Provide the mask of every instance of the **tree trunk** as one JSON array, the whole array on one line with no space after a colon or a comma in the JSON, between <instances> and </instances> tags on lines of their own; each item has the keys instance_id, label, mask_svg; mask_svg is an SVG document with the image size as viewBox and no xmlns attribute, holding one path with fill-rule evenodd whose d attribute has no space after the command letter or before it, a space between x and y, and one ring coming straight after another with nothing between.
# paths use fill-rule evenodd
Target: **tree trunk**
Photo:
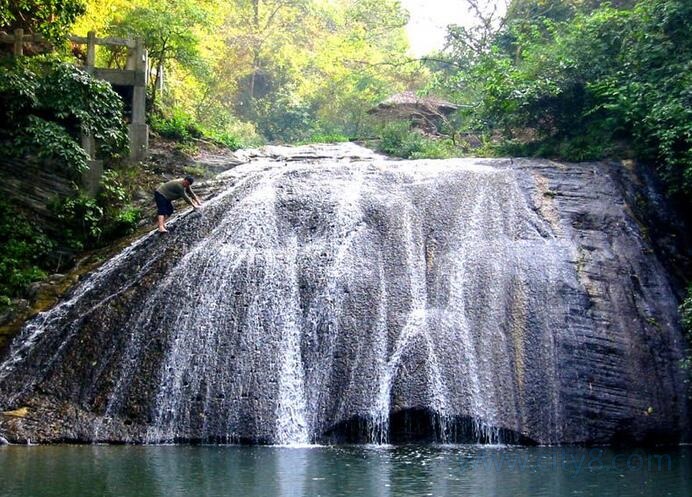
<instances>
[{"instance_id":1,"label":"tree trunk","mask_svg":"<svg viewBox=\"0 0 692 497\"><path fill-rule=\"evenodd\" d=\"M156 76L153 83L152 94L152 98L151 105L153 110L156 108L157 94L161 79L161 77L165 62L165 55L167 47L167 40L165 40L162 45L161 52L160 56L157 62Z\"/></svg>"},{"instance_id":2,"label":"tree trunk","mask_svg":"<svg viewBox=\"0 0 692 497\"><path fill-rule=\"evenodd\" d=\"M254 41L253 54L253 64L249 90L249 96L251 101L255 99L255 90L256 78L258 70L259 60L259 50L258 46L259 42L260 20L259 12L261 0L253 0L252 4L253 6L253 21L256 38Z\"/></svg>"}]
</instances>

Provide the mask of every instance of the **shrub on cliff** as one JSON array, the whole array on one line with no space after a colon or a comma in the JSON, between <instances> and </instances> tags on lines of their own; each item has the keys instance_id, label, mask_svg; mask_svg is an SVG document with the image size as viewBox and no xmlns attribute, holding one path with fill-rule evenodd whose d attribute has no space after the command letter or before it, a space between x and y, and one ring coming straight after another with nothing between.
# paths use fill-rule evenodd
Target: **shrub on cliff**
<instances>
[{"instance_id":1,"label":"shrub on cliff","mask_svg":"<svg viewBox=\"0 0 692 497\"><path fill-rule=\"evenodd\" d=\"M449 138L434 138L426 136L415 130L411 129L409 122L394 122L384 126L378 133L380 138L377 148L379 151L391 156L407 159L442 159L461 156L463 151L457 147Z\"/></svg>"},{"instance_id":2,"label":"shrub on cliff","mask_svg":"<svg viewBox=\"0 0 692 497\"><path fill-rule=\"evenodd\" d=\"M687 343L687 350L682 363L683 368L687 370L688 376L687 380L688 384L688 396L692 399L692 283L688 289L687 295L680 307L681 322L685 335Z\"/></svg>"},{"instance_id":3,"label":"shrub on cliff","mask_svg":"<svg viewBox=\"0 0 692 497\"><path fill-rule=\"evenodd\" d=\"M211 127L205 126L189 113L178 107L174 107L166 112L155 112L150 117L151 129L162 137L178 141L182 146L193 145L196 139L207 141L236 151L244 146L257 143L257 138L254 134L254 130L250 129L241 122L230 119L223 119Z\"/></svg>"},{"instance_id":4,"label":"shrub on cliff","mask_svg":"<svg viewBox=\"0 0 692 497\"><path fill-rule=\"evenodd\" d=\"M64 198L57 198L51 206L54 213L62 226L62 235L58 242L74 250L90 249L102 246L117 238L131 234L136 228L141 216L140 211L132 206L130 197L123 187L117 170L109 170L104 173L98 195L94 198L78 192L73 196Z\"/></svg>"},{"instance_id":5,"label":"shrub on cliff","mask_svg":"<svg viewBox=\"0 0 692 497\"><path fill-rule=\"evenodd\" d=\"M46 275L44 264L47 256L54 247L53 242L46 237L38 227L4 201L0 201L0 255L0 305L0 309L10 304L10 298L20 296L25 287L34 281L43 279Z\"/></svg>"},{"instance_id":6,"label":"shrub on cliff","mask_svg":"<svg viewBox=\"0 0 692 497\"><path fill-rule=\"evenodd\" d=\"M122 117L122 101L107 82L98 80L76 67L53 58L54 57L13 58L0 61L0 153L7 157L24 157L31 156L53 163L76 175L86 169L88 157L79 144L80 132L91 134L96 138L101 156L108 157L118 156L126 152L128 141L126 127Z\"/></svg>"}]
</instances>

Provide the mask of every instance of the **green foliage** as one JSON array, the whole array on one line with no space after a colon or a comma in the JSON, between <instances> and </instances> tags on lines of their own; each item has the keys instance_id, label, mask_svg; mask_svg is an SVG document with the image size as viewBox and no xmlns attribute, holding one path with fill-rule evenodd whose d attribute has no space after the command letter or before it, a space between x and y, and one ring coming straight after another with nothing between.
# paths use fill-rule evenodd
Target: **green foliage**
<instances>
[{"instance_id":1,"label":"green foliage","mask_svg":"<svg viewBox=\"0 0 692 497\"><path fill-rule=\"evenodd\" d=\"M41 33L54 42L58 43L64 41L76 19L85 12L86 6L84 0L0 0L0 31L12 31L19 28L23 29L28 33Z\"/></svg>"},{"instance_id":2,"label":"green foliage","mask_svg":"<svg viewBox=\"0 0 692 497\"><path fill-rule=\"evenodd\" d=\"M658 164L661 174L672 193L689 195L692 191L692 112L689 90L692 85L692 34L689 21L692 16L692 3L680 0L662 0L640 1L630 9L617 9L601 2L545 2L541 0L515 2L506 29L497 34L489 50L469 56L458 63L465 68L442 82L452 93L459 92L474 104L464 113L467 128L487 133L499 131L507 138L526 142L522 135L531 134L535 141L524 149L535 154L555 156L570 160L596 159L612 154L629 155ZM555 5L565 7L564 12L554 9ZM619 2L627 6L633 2Z\"/></svg>"},{"instance_id":3,"label":"green foliage","mask_svg":"<svg viewBox=\"0 0 692 497\"><path fill-rule=\"evenodd\" d=\"M381 152L391 156L409 159L415 153L420 151L423 139L420 133L412 132L410 128L410 124L405 122L393 123L386 126L382 129L380 141L378 148Z\"/></svg>"},{"instance_id":4,"label":"green foliage","mask_svg":"<svg viewBox=\"0 0 692 497\"><path fill-rule=\"evenodd\" d=\"M601 140L600 130L585 130L583 135L570 138L558 137L545 138L541 140L527 142L516 139L505 139L499 143L491 144L490 155L497 156L532 157L545 157L570 160L576 162L598 160L610 156L626 158L632 153L628 150L618 149L619 145L606 141Z\"/></svg>"},{"instance_id":5,"label":"green foliage","mask_svg":"<svg viewBox=\"0 0 692 497\"><path fill-rule=\"evenodd\" d=\"M412 159L444 159L463 156L463 151L453 144L452 140L448 138L426 138L424 137L418 150L413 152L411 156Z\"/></svg>"},{"instance_id":6,"label":"green foliage","mask_svg":"<svg viewBox=\"0 0 692 497\"><path fill-rule=\"evenodd\" d=\"M72 250L80 250L97 245L101 238L102 230L100 223L103 217L103 210L94 198L80 194L70 198L59 199L51 206L63 228L62 239Z\"/></svg>"},{"instance_id":7,"label":"green foliage","mask_svg":"<svg viewBox=\"0 0 692 497\"><path fill-rule=\"evenodd\" d=\"M75 173L80 173L86 169L89 157L69 132L62 126L55 122L46 120L37 116L27 116L26 125L20 132L15 134L15 130L11 130L9 134L11 138L4 143L0 143L0 149L8 155L25 156L34 155L40 159L47 161L55 161L68 171ZM2 130L0 130L0 136L2 136Z\"/></svg>"},{"instance_id":8,"label":"green foliage","mask_svg":"<svg viewBox=\"0 0 692 497\"><path fill-rule=\"evenodd\" d=\"M95 78L70 64L56 63L44 69L44 80L39 88L38 97L43 114L47 111L66 127L70 126L79 127L80 132L93 136L98 144L101 155L111 157L116 156L126 151L128 142L127 131L122 118L123 112L122 100L112 89L109 83Z\"/></svg>"},{"instance_id":9,"label":"green foliage","mask_svg":"<svg viewBox=\"0 0 692 497\"><path fill-rule=\"evenodd\" d=\"M250 103L253 109L250 115L263 136L270 141L289 142L296 142L302 140L310 133L314 117L309 104L303 100L294 98L289 91L281 91L271 97L257 98Z\"/></svg>"},{"instance_id":10,"label":"green foliage","mask_svg":"<svg viewBox=\"0 0 692 497\"><path fill-rule=\"evenodd\" d=\"M189 141L193 138L201 138L203 134L198 124L194 118L179 108L173 108L170 113L166 116L155 114L151 116L150 121L153 130L163 137L185 142Z\"/></svg>"},{"instance_id":11,"label":"green foliage","mask_svg":"<svg viewBox=\"0 0 692 497\"><path fill-rule=\"evenodd\" d=\"M342 134L338 133L313 132L308 138L298 143L300 144L323 143L336 143L349 142L350 138Z\"/></svg>"},{"instance_id":12,"label":"green foliage","mask_svg":"<svg viewBox=\"0 0 692 497\"><path fill-rule=\"evenodd\" d=\"M245 0L234 2L198 2L191 0L88 0L88 13L78 23L78 32L96 29L99 33L143 38L149 52L150 109L169 118L175 109L181 109L198 123L206 138L232 148L264 141L291 142L306 140L314 133L362 136L367 110L387 96L419 83L417 65L405 63L407 46L404 28L408 17L398 0ZM123 64L122 54L102 59L113 65Z\"/></svg>"},{"instance_id":13,"label":"green foliage","mask_svg":"<svg viewBox=\"0 0 692 497\"><path fill-rule=\"evenodd\" d=\"M380 141L378 147L379 151L391 156L409 159L441 159L462 156L462 151L455 146L450 139L435 139L426 137L420 133L411 129L409 122L397 122L386 125L380 132Z\"/></svg>"},{"instance_id":14,"label":"green foliage","mask_svg":"<svg viewBox=\"0 0 692 497\"><path fill-rule=\"evenodd\" d=\"M169 63L176 62L191 69L199 69L199 39L196 33L196 28L205 21L206 13L195 0L161 0L144 6L136 6L126 13L124 17L112 25L109 31L116 36L137 37L142 39L147 47L152 64L156 69L155 74L150 83L152 105L155 109L157 104L157 91L164 69L168 68Z\"/></svg>"},{"instance_id":15,"label":"green foliage","mask_svg":"<svg viewBox=\"0 0 692 497\"><path fill-rule=\"evenodd\" d=\"M139 209L135 208L131 205L131 199L123 186L120 172L112 169L105 172L101 181L101 186L96 199L98 204L102 208L103 216L101 220L101 241L107 241L115 239L119 237L128 235L134 232L141 217L141 213Z\"/></svg>"},{"instance_id":16,"label":"green foliage","mask_svg":"<svg viewBox=\"0 0 692 497\"><path fill-rule=\"evenodd\" d=\"M687 296L684 300L679 309L683 331L684 331L687 344L687 349L686 354L682 362L683 369L687 370L688 376L687 382L688 384L688 396L692 397L692 285L690 285L687 292Z\"/></svg>"},{"instance_id":17,"label":"green foliage","mask_svg":"<svg viewBox=\"0 0 692 497\"><path fill-rule=\"evenodd\" d=\"M0 280L0 307L9 304L9 298L21 296L23 290L29 283L46 278L45 268L41 265L55 245L44 235L38 227L4 201L0 201L0 272L3 276Z\"/></svg>"},{"instance_id":18,"label":"green foliage","mask_svg":"<svg viewBox=\"0 0 692 497\"><path fill-rule=\"evenodd\" d=\"M151 116L150 121L153 130L163 137L179 141L183 146L188 145L192 145L193 139L204 139L232 150L236 150L245 146L245 140L228 129L231 127L219 130L207 128L198 122L194 117L178 107L174 107L165 115L158 113Z\"/></svg>"},{"instance_id":19,"label":"green foliage","mask_svg":"<svg viewBox=\"0 0 692 497\"><path fill-rule=\"evenodd\" d=\"M204 137L220 145L233 150L246 147L258 146L263 144L263 140L257 132L254 125L248 122L242 122L230 112L228 108L224 107L221 102L215 101L209 101L195 111L193 115L196 126L202 133Z\"/></svg>"},{"instance_id":20,"label":"green foliage","mask_svg":"<svg viewBox=\"0 0 692 497\"><path fill-rule=\"evenodd\" d=\"M692 338L692 286L688 287L687 296L680 307L681 321L683 328L690 336ZM692 344L692 340L690 340L691 345Z\"/></svg>"},{"instance_id":21,"label":"green foliage","mask_svg":"<svg viewBox=\"0 0 692 497\"><path fill-rule=\"evenodd\" d=\"M683 328L690 338L690 343L692 346L692 285L690 285L687 292L687 296L680 307L681 321Z\"/></svg>"},{"instance_id":22,"label":"green foliage","mask_svg":"<svg viewBox=\"0 0 692 497\"><path fill-rule=\"evenodd\" d=\"M64 169L77 174L86 168L87 156L78 142L80 132L91 134L97 139L101 154L114 157L127 149L127 131L122 119L122 101L106 82L97 80L75 67L52 58L34 57L0 61L0 152L9 157L35 156L43 160L52 161Z\"/></svg>"},{"instance_id":23,"label":"green foliage","mask_svg":"<svg viewBox=\"0 0 692 497\"><path fill-rule=\"evenodd\" d=\"M74 250L80 250L98 247L116 238L132 233L135 229L140 218L140 211L131 206L130 199L119 180L118 174L115 170L105 171L102 179L101 188L96 198L90 197L80 193L68 198L59 198L50 206L63 227L63 231L60 241Z\"/></svg>"},{"instance_id":24,"label":"green foliage","mask_svg":"<svg viewBox=\"0 0 692 497\"><path fill-rule=\"evenodd\" d=\"M225 147L231 150L237 150L243 147L242 139L228 131L223 131L219 132L211 130L204 131L205 136L209 137L212 141Z\"/></svg>"}]
</instances>

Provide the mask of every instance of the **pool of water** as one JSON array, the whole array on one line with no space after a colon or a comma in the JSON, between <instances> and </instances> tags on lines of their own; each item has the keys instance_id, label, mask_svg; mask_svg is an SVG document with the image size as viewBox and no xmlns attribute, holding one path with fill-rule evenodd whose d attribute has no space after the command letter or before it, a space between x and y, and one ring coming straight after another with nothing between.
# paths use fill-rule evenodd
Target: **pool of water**
<instances>
[{"instance_id":1,"label":"pool of water","mask_svg":"<svg viewBox=\"0 0 692 497\"><path fill-rule=\"evenodd\" d=\"M692 447L682 447L665 450L610 450L579 448L538 448L471 446L419 446L271 447L202 446L0 446L0 496L29 497L226 496L259 497L341 496L376 497L403 496L537 497L546 496L692 496Z\"/></svg>"}]
</instances>

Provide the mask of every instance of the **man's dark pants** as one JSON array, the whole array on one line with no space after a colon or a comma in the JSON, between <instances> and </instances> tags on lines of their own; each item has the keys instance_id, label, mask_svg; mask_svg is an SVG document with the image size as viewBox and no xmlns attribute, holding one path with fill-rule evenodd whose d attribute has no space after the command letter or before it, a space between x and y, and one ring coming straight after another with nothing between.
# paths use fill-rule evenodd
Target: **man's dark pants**
<instances>
[{"instance_id":1,"label":"man's dark pants","mask_svg":"<svg viewBox=\"0 0 692 497\"><path fill-rule=\"evenodd\" d=\"M164 197L162 194L156 191L154 196L157 207L157 211L158 215L169 216L173 214L174 208L172 202Z\"/></svg>"}]
</instances>

